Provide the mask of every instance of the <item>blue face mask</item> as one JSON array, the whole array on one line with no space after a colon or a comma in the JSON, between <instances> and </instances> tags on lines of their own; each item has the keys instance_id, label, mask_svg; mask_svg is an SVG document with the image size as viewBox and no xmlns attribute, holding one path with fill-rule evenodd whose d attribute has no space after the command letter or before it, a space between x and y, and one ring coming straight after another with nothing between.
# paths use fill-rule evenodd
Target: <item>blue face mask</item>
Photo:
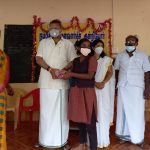
<instances>
[{"instance_id":1,"label":"blue face mask","mask_svg":"<svg viewBox=\"0 0 150 150\"><path fill-rule=\"evenodd\" d=\"M100 55L102 53L103 49L103 47L96 47L95 50L96 54Z\"/></svg>"},{"instance_id":2,"label":"blue face mask","mask_svg":"<svg viewBox=\"0 0 150 150\"><path fill-rule=\"evenodd\" d=\"M136 48L136 46L126 46L126 50L129 52L131 52L135 50Z\"/></svg>"}]
</instances>

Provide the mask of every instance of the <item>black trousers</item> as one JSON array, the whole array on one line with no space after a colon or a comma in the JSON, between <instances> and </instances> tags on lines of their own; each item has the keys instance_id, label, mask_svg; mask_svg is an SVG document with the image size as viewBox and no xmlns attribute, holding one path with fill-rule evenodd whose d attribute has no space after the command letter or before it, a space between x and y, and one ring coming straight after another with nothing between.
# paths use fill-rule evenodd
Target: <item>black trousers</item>
<instances>
[{"instance_id":1,"label":"black trousers","mask_svg":"<svg viewBox=\"0 0 150 150\"><path fill-rule=\"evenodd\" d=\"M90 124L78 123L79 132L80 138L80 144L84 144L87 143L87 133L88 133L90 145L90 149L93 150L97 150L97 139L96 124L96 118L95 111L93 111L91 119L91 123Z\"/></svg>"}]
</instances>

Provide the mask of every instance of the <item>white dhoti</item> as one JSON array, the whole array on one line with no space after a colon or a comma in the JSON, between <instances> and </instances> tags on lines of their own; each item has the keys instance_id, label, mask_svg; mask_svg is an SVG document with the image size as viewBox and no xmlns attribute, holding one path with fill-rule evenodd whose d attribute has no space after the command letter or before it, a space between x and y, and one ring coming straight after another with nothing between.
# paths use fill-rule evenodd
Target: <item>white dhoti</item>
<instances>
[{"instance_id":1,"label":"white dhoti","mask_svg":"<svg viewBox=\"0 0 150 150\"><path fill-rule=\"evenodd\" d=\"M58 90L44 89L40 89L40 117L39 136L39 143L44 147L55 148L64 146L67 142L68 138L69 126L69 122L67 119L67 112L68 94L68 90L64 90L60 89Z\"/></svg>"},{"instance_id":2,"label":"white dhoti","mask_svg":"<svg viewBox=\"0 0 150 150\"><path fill-rule=\"evenodd\" d=\"M118 135L120 139L130 141L135 144L139 144L143 142L144 138L145 125L144 112L145 102L143 96L143 88L138 87L134 86L127 85L124 87L118 87L118 91L117 108L117 118L116 127L116 131L117 137Z\"/></svg>"},{"instance_id":3,"label":"white dhoti","mask_svg":"<svg viewBox=\"0 0 150 150\"><path fill-rule=\"evenodd\" d=\"M99 148L108 147L110 143L109 134L110 125L111 113L111 100L109 90L110 86L109 88L109 83L106 83L104 88L102 90L96 89L97 100L98 114L97 112L98 116L97 117L98 121L96 125L97 127L97 136L98 146Z\"/></svg>"}]
</instances>

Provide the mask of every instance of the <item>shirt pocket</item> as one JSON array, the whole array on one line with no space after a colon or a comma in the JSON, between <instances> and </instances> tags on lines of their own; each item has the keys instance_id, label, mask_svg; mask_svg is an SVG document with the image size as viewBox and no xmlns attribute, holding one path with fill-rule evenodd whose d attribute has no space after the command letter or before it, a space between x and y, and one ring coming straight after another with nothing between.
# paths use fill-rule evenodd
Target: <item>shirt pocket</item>
<instances>
[{"instance_id":1,"label":"shirt pocket","mask_svg":"<svg viewBox=\"0 0 150 150\"><path fill-rule=\"evenodd\" d=\"M63 61L67 61L67 50L64 44L62 44L62 45L58 47L58 55L59 59Z\"/></svg>"},{"instance_id":2,"label":"shirt pocket","mask_svg":"<svg viewBox=\"0 0 150 150\"><path fill-rule=\"evenodd\" d=\"M63 46L59 46L61 47L57 47L57 52L56 52L54 56L53 54L53 59L55 60L53 60L56 66L57 63L57 67L60 69L61 69L67 65L67 55L66 51Z\"/></svg>"},{"instance_id":3,"label":"shirt pocket","mask_svg":"<svg viewBox=\"0 0 150 150\"><path fill-rule=\"evenodd\" d=\"M141 68L142 68L143 60L139 58L136 58L134 61L134 62L136 66L136 67Z\"/></svg>"},{"instance_id":4,"label":"shirt pocket","mask_svg":"<svg viewBox=\"0 0 150 150\"><path fill-rule=\"evenodd\" d=\"M127 69L129 64L129 60L124 58L123 58L121 59L120 60L120 68L127 70L125 69Z\"/></svg>"}]
</instances>

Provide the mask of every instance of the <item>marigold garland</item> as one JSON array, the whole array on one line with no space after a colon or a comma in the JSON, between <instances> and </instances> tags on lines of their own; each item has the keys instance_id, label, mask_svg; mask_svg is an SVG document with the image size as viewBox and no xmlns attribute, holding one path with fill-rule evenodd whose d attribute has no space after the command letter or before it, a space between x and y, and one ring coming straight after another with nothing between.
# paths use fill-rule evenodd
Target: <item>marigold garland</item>
<instances>
[{"instance_id":1,"label":"marigold garland","mask_svg":"<svg viewBox=\"0 0 150 150\"><path fill-rule=\"evenodd\" d=\"M31 61L32 65L31 80L33 83L35 80L35 70L36 68L35 63L36 49L36 30L38 26L37 21L37 16L33 16L34 21L33 24L33 46L32 57Z\"/></svg>"}]
</instances>

